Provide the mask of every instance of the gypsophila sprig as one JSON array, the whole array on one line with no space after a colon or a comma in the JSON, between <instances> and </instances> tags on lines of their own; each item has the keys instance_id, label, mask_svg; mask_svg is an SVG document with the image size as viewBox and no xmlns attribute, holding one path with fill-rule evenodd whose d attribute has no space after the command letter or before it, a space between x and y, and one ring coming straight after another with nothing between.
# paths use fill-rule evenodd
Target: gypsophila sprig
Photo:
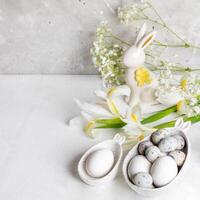
<instances>
[{"instance_id":1,"label":"gypsophila sprig","mask_svg":"<svg viewBox=\"0 0 200 200\"><path fill-rule=\"evenodd\" d=\"M187 41L175 31L168 26L154 6L148 1L143 1L139 3L134 3L120 7L118 9L117 15L121 23L124 24L128 25L130 24L134 24L135 21L147 21L157 26L162 28L164 31L169 33L176 38L179 43L175 44L168 44L162 41L155 40L153 44L155 46L164 47L164 48L168 47L173 48L193 48L200 49L200 47L195 45L194 45L188 41ZM148 13L152 13L151 15ZM153 11L151 12L148 11Z\"/></svg>"},{"instance_id":2,"label":"gypsophila sprig","mask_svg":"<svg viewBox=\"0 0 200 200\"><path fill-rule=\"evenodd\" d=\"M119 19L122 24L129 25L129 24L134 22L136 20L144 20L145 18L143 14L143 11L148 8L148 4L144 3L136 4L135 2L134 4L128 5L122 6L124 7L119 7L117 11L117 14Z\"/></svg>"},{"instance_id":3,"label":"gypsophila sprig","mask_svg":"<svg viewBox=\"0 0 200 200\"><path fill-rule=\"evenodd\" d=\"M152 26L152 28L158 30L169 37L167 40L163 39L155 40L155 31L145 34L146 28L144 24L138 33L135 45L115 35L104 21L97 28L95 40L91 49L91 53L94 66L100 73L105 86L104 90L95 91L97 98L97 103L82 102L76 99L76 104L80 107L84 125L83 129L86 134L91 137L101 129L110 129L120 131L122 135L126 135L126 145L135 144L138 140L142 139L157 129L163 128L174 127L177 117L183 117L183 121L189 121L192 123L200 122L200 78L196 75L200 69L198 66L192 67L180 63L174 62L172 58L179 58L177 54L172 55L169 59L163 58L163 52L170 48L200 49L200 47L194 45L187 39L179 34L168 26L154 6L148 1L142 1L139 3L134 3L118 8L117 13L118 18L121 23L127 25L135 25L138 21L143 23L148 21ZM145 62L134 62L141 59L136 54L138 47L145 50ZM168 116L169 114L174 120L165 122L159 121ZM146 90L141 89L145 83ZM129 51L128 58L125 56ZM141 46L137 44L144 44Z\"/></svg>"},{"instance_id":4,"label":"gypsophila sprig","mask_svg":"<svg viewBox=\"0 0 200 200\"><path fill-rule=\"evenodd\" d=\"M159 84L156 90L156 96L158 97L158 101L161 103L166 104L166 102L172 105L176 104L177 102L177 113L189 117L195 116L200 114L200 80L196 74L194 74L187 72L179 78L168 68L164 70L160 71L160 74L158 79L159 83Z\"/></svg>"},{"instance_id":5,"label":"gypsophila sprig","mask_svg":"<svg viewBox=\"0 0 200 200\"><path fill-rule=\"evenodd\" d=\"M112 37L112 32L110 31L112 30L107 27L107 23L104 22L103 21L97 29L96 35L96 39L93 44L93 46L91 49L92 60L95 68L98 68L99 71L103 80L104 84L108 87L121 84L125 82L124 81L123 77L125 72L125 68L122 63L121 61L124 50L123 51L123 46Z\"/></svg>"}]
</instances>

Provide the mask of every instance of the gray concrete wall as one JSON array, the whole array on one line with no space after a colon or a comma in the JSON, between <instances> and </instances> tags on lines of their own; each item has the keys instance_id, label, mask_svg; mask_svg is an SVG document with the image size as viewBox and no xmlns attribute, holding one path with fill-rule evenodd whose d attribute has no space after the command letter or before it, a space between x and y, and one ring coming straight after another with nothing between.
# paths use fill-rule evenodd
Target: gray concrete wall
<instances>
[{"instance_id":1,"label":"gray concrete wall","mask_svg":"<svg viewBox=\"0 0 200 200\"><path fill-rule=\"evenodd\" d=\"M100 20L107 19L111 22L113 27L118 31L118 25L112 10L125 1L117 0L0 0L0 73L11 73L50 74L54 73L67 74L92 74L96 72L91 66L89 51L96 26ZM174 0L162 1L154 0L153 2L158 8L167 21L175 28L178 24L177 31L184 33L187 37L191 37L190 32L196 31L200 31L200 0Z\"/></svg>"}]
</instances>

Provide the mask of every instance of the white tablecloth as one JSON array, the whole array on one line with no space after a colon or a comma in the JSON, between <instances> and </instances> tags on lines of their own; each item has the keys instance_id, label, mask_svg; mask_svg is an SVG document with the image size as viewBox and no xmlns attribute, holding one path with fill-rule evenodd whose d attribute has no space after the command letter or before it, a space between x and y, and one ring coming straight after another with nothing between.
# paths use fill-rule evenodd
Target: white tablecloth
<instances>
[{"instance_id":1,"label":"white tablecloth","mask_svg":"<svg viewBox=\"0 0 200 200\"><path fill-rule=\"evenodd\" d=\"M134 199L137 200L144 198L137 195L128 187L123 178L120 170L118 175L114 181L103 187L91 187L83 183L79 178L77 174L77 163L81 156L89 147L98 142L87 137L78 129L70 128L66 125L69 119L79 114L79 110L73 101L73 97L89 100L93 98L93 91L101 86L100 80L95 76L6 76L2 75L0 78L0 174L0 200L81 200L79 199L96 200L130 200ZM199 199L200 193L200 140L199 125L194 125L188 134L192 145L192 150L191 163L183 182L167 194L167 196L162 196L162 200L176 199L177 200L194 200ZM161 196L153 199L161 199Z\"/></svg>"}]
</instances>

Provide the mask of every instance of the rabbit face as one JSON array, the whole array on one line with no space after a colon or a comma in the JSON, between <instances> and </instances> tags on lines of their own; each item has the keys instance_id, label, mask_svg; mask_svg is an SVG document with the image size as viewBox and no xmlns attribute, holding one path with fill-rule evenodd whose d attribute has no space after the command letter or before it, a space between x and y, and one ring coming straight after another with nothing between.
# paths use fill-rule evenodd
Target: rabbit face
<instances>
[{"instance_id":1,"label":"rabbit face","mask_svg":"<svg viewBox=\"0 0 200 200\"><path fill-rule=\"evenodd\" d=\"M143 64L145 60L145 54L143 50L135 46L133 46L127 50L124 55L123 60L124 65L130 68L138 67L139 66L143 65Z\"/></svg>"},{"instance_id":2,"label":"rabbit face","mask_svg":"<svg viewBox=\"0 0 200 200\"><path fill-rule=\"evenodd\" d=\"M144 49L151 44L151 43L154 39L156 35L156 32L154 31L146 35L145 36L146 27L145 23L141 28L137 36L135 44L128 49L126 51L124 55L123 60L124 65L128 67L129 68L135 68L143 65L145 61L145 54Z\"/></svg>"}]
</instances>

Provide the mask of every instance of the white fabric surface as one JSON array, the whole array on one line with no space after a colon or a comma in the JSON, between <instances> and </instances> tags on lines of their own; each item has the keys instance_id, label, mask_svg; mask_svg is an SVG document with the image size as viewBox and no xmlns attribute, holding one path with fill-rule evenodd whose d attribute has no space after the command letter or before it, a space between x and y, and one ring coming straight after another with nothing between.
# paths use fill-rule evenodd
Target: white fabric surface
<instances>
[{"instance_id":1,"label":"white fabric surface","mask_svg":"<svg viewBox=\"0 0 200 200\"><path fill-rule=\"evenodd\" d=\"M0 78L0 179L0 200L77 200L81 199L94 200L112 200L133 199L138 200L144 198L137 195L128 187L123 178L120 170L118 175L114 181L103 187L91 187L83 183L79 178L77 174L77 163L83 153L100 139L92 140L86 137L79 129L71 128L67 127L67 121L74 116L80 113L73 100L73 97L89 100L94 97L92 92L100 87L100 80L95 76L8 76L2 75ZM190 167L182 183L167 194L167 196L162 196L162 200L176 199L177 200L194 200L199 199L200 193L199 187L200 183L200 136L199 129L200 125L194 125L188 134L192 145L192 153ZM161 196L153 199L161 199Z\"/></svg>"}]
</instances>

